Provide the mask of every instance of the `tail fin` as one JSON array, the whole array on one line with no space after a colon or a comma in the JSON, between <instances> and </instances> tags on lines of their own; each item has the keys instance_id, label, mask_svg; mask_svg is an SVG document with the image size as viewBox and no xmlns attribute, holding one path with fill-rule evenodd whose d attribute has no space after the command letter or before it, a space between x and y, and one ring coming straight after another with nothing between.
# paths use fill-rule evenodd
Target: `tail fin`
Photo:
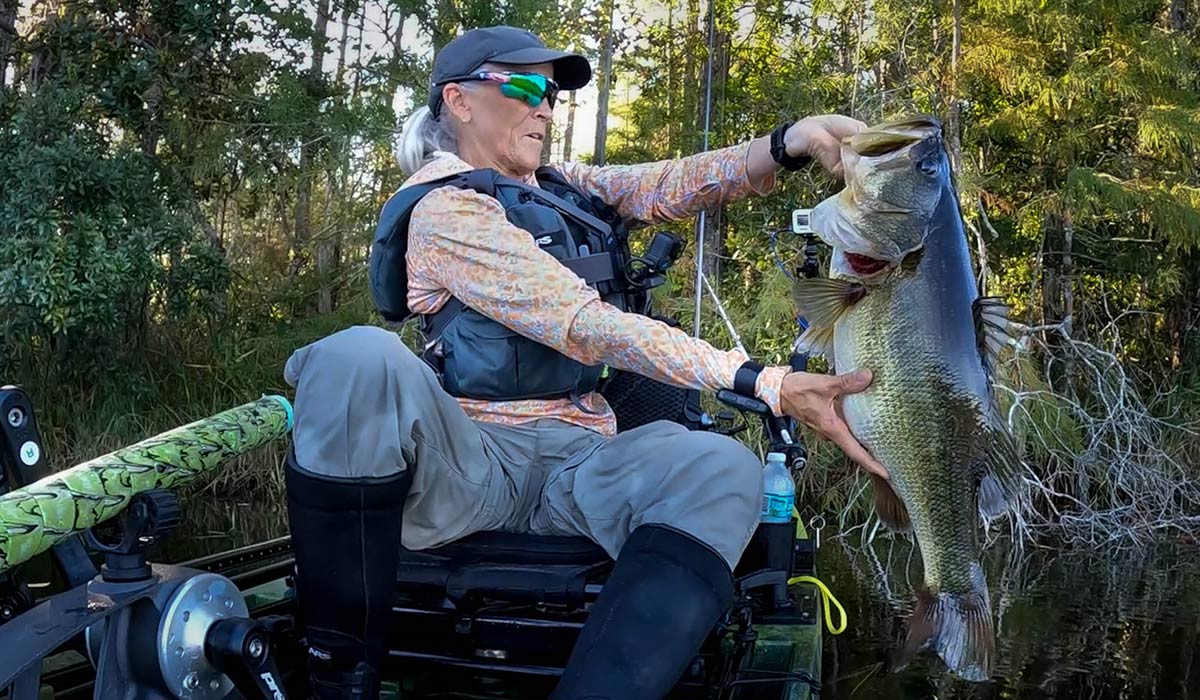
<instances>
[{"instance_id":1,"label":"tail fin","mask_svg":"<svg viewBox=\"0 0 1200 700\"><path fill-rule=\"evenodd\" d=\"M932 647L955 675L970 681L986 681L990 678L995 641L992 617L986 589L966 594L941 593L936 595L923 587L917 591L917 604L903 647L898 651L895 667L898 670L908 664L920 650Z\"/></svg>"}]
</instances>

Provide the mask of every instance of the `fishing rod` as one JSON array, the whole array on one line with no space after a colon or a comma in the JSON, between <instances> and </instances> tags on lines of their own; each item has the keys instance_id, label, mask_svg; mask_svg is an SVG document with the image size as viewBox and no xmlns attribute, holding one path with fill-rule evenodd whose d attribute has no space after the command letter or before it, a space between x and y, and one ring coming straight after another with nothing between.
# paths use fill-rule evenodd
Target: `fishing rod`
<instances>
[{"instance_id":1,"label":"fishing rod","mask_svg":"<svg viewBox=\"0 0 1200 700\"><path fill-rule=\"evenodd\" d=\"M702 152L708 151L709 146L711 121L713 57L715 42L715 0L709 0L708 13L708 30L707 47L704 126ZM702 288L706 282L704 274L704 257L707 210L702 210L697 219L697 250L696 254L695 303L693 327L693 337L699 338L701 325Z\"/></svg>"}]
</instances>

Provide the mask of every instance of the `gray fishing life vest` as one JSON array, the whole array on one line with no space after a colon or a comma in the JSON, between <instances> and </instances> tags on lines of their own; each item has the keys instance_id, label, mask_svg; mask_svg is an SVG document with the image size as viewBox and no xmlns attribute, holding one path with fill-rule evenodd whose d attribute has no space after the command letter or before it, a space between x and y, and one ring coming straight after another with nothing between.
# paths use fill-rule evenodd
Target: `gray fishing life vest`
<instances>
[{"instance_id":1,"label":"gray fishing life vest","mask_svg":"<svg viewBox=\"0 0 1200 700\"><path fill-rule=\"evenodd\" d=\"M412 211L423 196L434 189L446 186L470 188L499 200L510 223L529 232L539 246L597 290L602 299L626 311L649 313L649 288L662 284L664 268L640 272L628 248L626 224L612 207L570 186L557 171L545 166L535 173L540 187L533 187L488 169L475 170L400 189L383 207L371 250L369 269L372 296L383 318L400 323L414 315L407 305L407 234ZM437 313L419 316L426 341L424 359L439 374L445 390L455 397L488 400L577 398L598 388L605 367L580 363L489 318L452 298Z\"/></svg>"}]
</instances>

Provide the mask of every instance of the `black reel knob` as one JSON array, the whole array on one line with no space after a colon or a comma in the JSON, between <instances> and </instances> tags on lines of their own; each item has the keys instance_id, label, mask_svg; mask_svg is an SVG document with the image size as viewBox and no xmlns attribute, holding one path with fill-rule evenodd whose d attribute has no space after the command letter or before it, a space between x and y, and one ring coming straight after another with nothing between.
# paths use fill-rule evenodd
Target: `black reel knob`
<instances>
[{"instance_id":1,"label":"black reel knob","mask_svg":"<svg viewBox=\"0 0 1200 700\"><path fill-rule=\"evenodd\" d=\"M130 508L141 509L144 519L142 537L150 537L156 540L162 539L165 535L174 530L181 524L183 517L182 507L177 496L170 491L163 489L155 489L138 494L131 502Z\"/></svg>"},{"instance_id":2,"label":"black reel knob","mask_svg":"<svg viewBox=\"0 0 1200 700\"><path fill-rule=\"evenodd\" d=\"M182 509L178 499L172 492L164 489L154 489L134 495L115 527L92 528L85 533L84 538L90 549L105 553L105 563L101 570L104 580L119 582L143 580L150 577L151 569L145 559L146 551L182 522Z\"/></svg>"}]
</instances>

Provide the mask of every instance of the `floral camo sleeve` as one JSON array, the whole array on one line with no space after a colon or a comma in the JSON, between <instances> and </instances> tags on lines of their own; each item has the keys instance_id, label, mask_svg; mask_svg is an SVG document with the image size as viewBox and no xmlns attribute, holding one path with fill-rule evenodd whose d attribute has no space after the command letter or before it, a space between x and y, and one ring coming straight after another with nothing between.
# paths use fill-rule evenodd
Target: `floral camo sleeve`
<instances>
[{"instance_id":1,"label":"floral camo sleeve","mask_svg":"<svg viewBox=\"0 0 1200 700\"><path fill-rule=\"evenodd\" d=\"M497 200L470 190L443 187L426 195L412 213L408 255L410 308L419 313L433 312L452 296L475 310L574 359L591 364L602 363L677 385L708 390L731 387L737 368L748 358L739 351L724 351L656 320L622 311L605 302L577 276L536 245L528 233L508 222ZM598 167L574 164L562 167L563 174L577 186L610 202L625 216L649 223L685 218L709 206L770 189L774 179L751 184L745 170L746 146L719 150L683 159L635 166ZM504 402L480 405L462 401L475 416L501 419L506 412L529 418L552 410L556 416L567 408L554 402ZM779 387L787 368L770 367L759 377L758 395L779 415ZM418 173L408 184L440 177L470 167L453 156L443 156Z\"/></svg>"}]
</instances>

